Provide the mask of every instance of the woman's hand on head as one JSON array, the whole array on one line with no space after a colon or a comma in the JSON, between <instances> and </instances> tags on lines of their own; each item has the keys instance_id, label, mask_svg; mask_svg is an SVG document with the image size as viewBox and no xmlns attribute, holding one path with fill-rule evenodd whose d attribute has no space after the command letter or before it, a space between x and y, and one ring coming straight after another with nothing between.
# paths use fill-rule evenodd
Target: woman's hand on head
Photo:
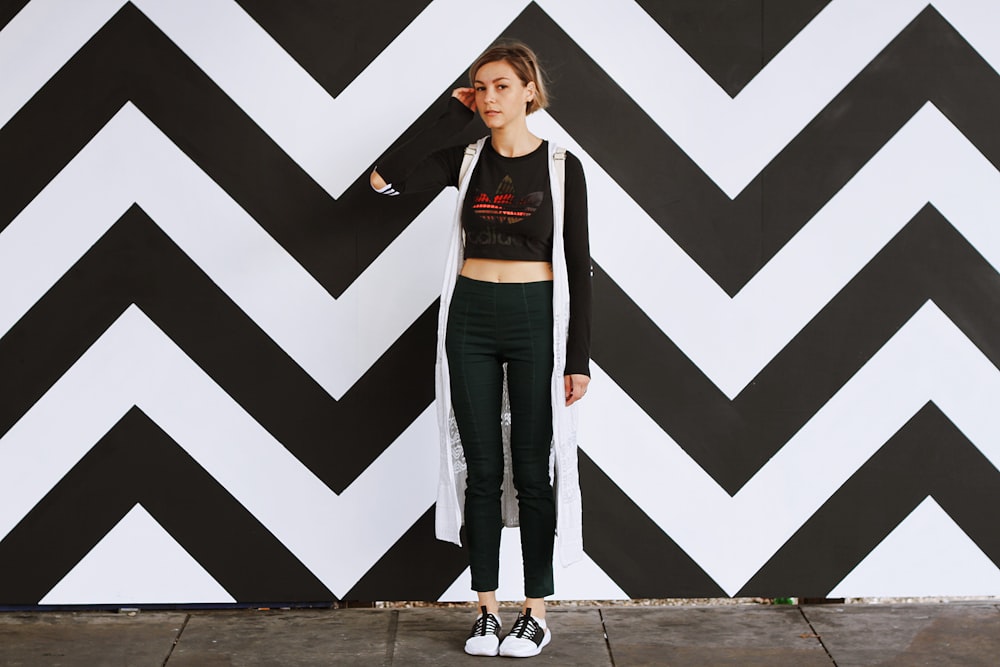
<instances>
[{"instance_id":1,"label":"woman's hand on head","mask_svg":"<svg viewBox=\"0 0 1000 667\"><path fill-rule=\"evenodd\" d=\"M472 111L475 112L476 110L475 89L470 87L462 87L454 89L451 96L458 100Z\"/></svg>"},{"instance_id":2,"label":"woman's hand on head","mask_svg":"<svg viewBox=\"0 0 1000 667\"><path fill-rule=\"evenodd\" d=\"M568 407L585 396L591 377L580 374L564 375L565 382L566 398L566 406Z\"/></svg>"}]
</instances>

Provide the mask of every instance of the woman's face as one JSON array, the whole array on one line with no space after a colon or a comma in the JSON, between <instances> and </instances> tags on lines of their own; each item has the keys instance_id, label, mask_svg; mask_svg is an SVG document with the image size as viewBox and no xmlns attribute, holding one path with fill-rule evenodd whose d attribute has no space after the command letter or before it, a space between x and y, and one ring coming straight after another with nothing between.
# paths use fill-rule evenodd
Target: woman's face
<instances>
[{"instance_id":1,"label":"woman's face","mask_svg":"<svg viewBox=\"0 0 1000 667\"><path fill-rule=\"evenodd\" d=\"M486 125L492 130L509 126L513 122L523 121L526 115L527 104L535 95L535 86L533 82L523 84L511 65L505 61L496 61L482 65L476 74L474 83L476 108Z\"/></svg>"}]
</instances>

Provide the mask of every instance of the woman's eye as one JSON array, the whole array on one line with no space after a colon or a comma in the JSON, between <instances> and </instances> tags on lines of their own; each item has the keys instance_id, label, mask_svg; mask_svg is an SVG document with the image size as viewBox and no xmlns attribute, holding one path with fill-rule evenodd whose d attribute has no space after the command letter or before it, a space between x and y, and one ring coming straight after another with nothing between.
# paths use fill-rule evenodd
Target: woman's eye
<instances>
[{"instance_id":1,"label":"woman's eye","mask_svg":"<svg viewBox=\"0 0 1000 667\"><path fill-rule=\"evenodd\" d=\"M475 88L476 92L481 92L485 91L485 87L481 86Z\"/></svg>"}]
</instances>

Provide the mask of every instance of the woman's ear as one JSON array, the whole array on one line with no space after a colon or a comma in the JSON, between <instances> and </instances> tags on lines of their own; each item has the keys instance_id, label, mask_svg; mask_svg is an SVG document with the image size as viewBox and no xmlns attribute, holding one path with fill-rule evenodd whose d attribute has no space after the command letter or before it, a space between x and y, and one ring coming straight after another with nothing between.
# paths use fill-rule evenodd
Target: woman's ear
<instances>
[{"instance_id":1,"label":"woman's ear","mask_svg":"<svg viewBox=\"0 0 1000 667\"><path fill-rule=\"evenodd\" d=\"M529 92L528 102L534 99L537 89L534 81L529 81L526 88Z\"/></svg>"}]
</instances>

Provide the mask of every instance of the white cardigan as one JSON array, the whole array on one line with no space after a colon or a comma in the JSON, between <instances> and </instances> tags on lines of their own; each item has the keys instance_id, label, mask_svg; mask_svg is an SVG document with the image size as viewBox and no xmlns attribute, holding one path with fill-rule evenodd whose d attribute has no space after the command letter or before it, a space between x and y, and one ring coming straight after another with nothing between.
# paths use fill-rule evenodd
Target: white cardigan
<instances>
[{"instance_id":1,"label":"white cardigan","mask_svg":"<svg viewBox=\"0 0 1000 667\"><path fill-rule=\"evenodd\" d=\"M580 559L583 555L582 534L582 511L577 464L576 405L566 407L563 371L566 359L566 344L569 321L569 289L563 237L564 201L555 163L556 145L549 143L549 171L553 213L553 342L554 362L551 387L553 441L549 473L554 485L557 522L557 543L561 564L567 565ZM470 179L486 138L478 141L471 164L461 179L440 303L436 363L436 400L440 439L440 470L435 525L437 538L460 545L460 528L462 524L466 481L466 464L451 402L449 372L445 343L448 312L458 274L463 261L463 242L460 215ZM518 526L516 494L512 481L510 445L510 416L505 380L502 411L497 417L502 423L505 464L502 513L505 526Z\"/></svg>"}]
</instances>

